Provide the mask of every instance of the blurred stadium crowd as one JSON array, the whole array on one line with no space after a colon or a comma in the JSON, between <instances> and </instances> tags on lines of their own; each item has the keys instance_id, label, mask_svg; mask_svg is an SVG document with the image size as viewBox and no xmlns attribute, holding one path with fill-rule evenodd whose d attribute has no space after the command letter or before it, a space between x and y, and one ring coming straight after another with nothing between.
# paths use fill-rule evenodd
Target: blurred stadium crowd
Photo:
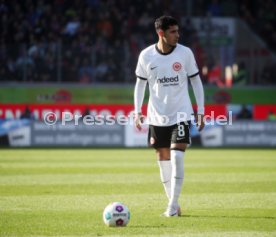
<instances>
[{"instance_id":1,"label":"blurred stadium crowd","mask_svg":"<svg viewBox=\"0 0 276 237\"><path fill-rule=\"evenodd\" d=\"M28 0L21 1L17 0L0 0L1 31L0 54L0 81L37 82L80 82L85 83L132 82L135 76L134 72L139 52L143 48L157 40L153 23L156 17L166 14L172 15L181 21L181 42L193 49L198 60L202 60L202 50L197 40L197 33L189 20L189 16L231 16L243 18L259 36L265 41L272 51L276 51L276 43L275 18L276 2L272 0L263 1L259 0L196 0L192 1L174 0L137 0L133 1L123 0ZM263 76L270 77L276 75L274 67L267 68ZM189 1L191 5L190 12L187 8ZM199 62L200 68L203 63Z\"/></svg>"}]
</instances>

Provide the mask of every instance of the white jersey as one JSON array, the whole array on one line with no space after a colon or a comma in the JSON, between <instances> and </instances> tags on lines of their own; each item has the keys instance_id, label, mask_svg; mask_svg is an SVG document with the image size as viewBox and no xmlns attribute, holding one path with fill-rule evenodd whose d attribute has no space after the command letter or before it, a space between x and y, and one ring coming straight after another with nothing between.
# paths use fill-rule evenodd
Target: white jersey
<instances>
[{"instance_id":1,"label":"white jersey","mask_svg":"<svg viewBox=\"0 0 276 237\"><path fill-rule=\"evenodd\" d=\"M192 105L190 99L188 91L188 78L196 76L199 72L193 53L189 48L179 44L173 49L173 51L167 54L163 54L158 50L157 45L152 45L143 50L140 54L136 70L136 76L141 79L148 81L150 93L147 116L150 124L157 126L169 126L181 121L186 121L190 120L193 113Z\"/></svg>"}]
</instances>

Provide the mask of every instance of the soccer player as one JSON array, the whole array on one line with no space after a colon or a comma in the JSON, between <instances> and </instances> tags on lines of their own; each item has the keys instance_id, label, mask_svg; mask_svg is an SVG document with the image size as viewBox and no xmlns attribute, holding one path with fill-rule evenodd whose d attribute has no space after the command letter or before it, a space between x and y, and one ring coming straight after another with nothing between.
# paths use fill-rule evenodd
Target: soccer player
<instances>
[{"instance_id":1,"label":"soccer player","mask_svg":"<svg viewBox=\"0 0 276 237\"><path fill-rule=\"evenodd\" d=\"M188 47L178 44L179 36L179 28L177 20L170 16L162 16L155 21L155 28L159 38L157 43L146 48L140 53L135 73L137 78L134 94L135 120L135 126L140 130L144 117L141 112L141 107L143 102L146 85L149 84L149 97L147 117L149 124L149 128L148 141L149 145L155 149L160 169L160 177L169 200L167 209L163 215L168 217L179 216L181 215L180 207L178 201L183 182L184 174L184 159L185 151L190 141L189 129L193 113L193 111L188 91L188 78L190 81L195 95L197 106L196 120L199 132L204 128L204 92L197 65L193 53Z\"/></svg>"}]
</instances>

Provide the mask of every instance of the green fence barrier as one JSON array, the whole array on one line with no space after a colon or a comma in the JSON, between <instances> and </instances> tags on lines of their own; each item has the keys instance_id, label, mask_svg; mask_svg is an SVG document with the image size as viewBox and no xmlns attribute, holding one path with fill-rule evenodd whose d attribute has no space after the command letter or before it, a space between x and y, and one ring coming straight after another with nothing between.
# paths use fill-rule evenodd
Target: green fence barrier
<instances>
[{"instance_id":1,"label":"green fence barrier","mask_svg":"<svg viewBox=\"0 0 276 237\"><path fill-rule=\"evenodd\" d=\"M32 87L4 86L0 87L0 103L4 104L7 103L39 103L37 104L45 103L49 104L60 103L85 104L93 103L94 104L133 104L133 94L134 86L38 86ZM205 98L206 104L223 103L246 104L276 104L276 88L233 88L229 89L209 88L205 88ZM195 102L192 90L191 88L189 92L193 103ZM148 97L148 93L146 93L146 98Z\"/></svg>"}]
</instances>

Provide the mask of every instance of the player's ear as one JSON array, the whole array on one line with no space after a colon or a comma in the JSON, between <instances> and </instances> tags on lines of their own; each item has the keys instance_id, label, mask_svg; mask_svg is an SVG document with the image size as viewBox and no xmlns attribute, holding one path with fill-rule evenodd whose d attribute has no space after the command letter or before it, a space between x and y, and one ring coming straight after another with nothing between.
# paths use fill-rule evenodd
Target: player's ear
<instances>
[{"instance_id":1,"label":"player's ear","mask_svg":"<svg viewBox=\"0 0 276 237\"><path fill-rule=\"evenodd\" d=\"M165 36L164 35L164 31L160 30L158 32L158 36L161 37Z\"/></svg>"}]
</instances>

